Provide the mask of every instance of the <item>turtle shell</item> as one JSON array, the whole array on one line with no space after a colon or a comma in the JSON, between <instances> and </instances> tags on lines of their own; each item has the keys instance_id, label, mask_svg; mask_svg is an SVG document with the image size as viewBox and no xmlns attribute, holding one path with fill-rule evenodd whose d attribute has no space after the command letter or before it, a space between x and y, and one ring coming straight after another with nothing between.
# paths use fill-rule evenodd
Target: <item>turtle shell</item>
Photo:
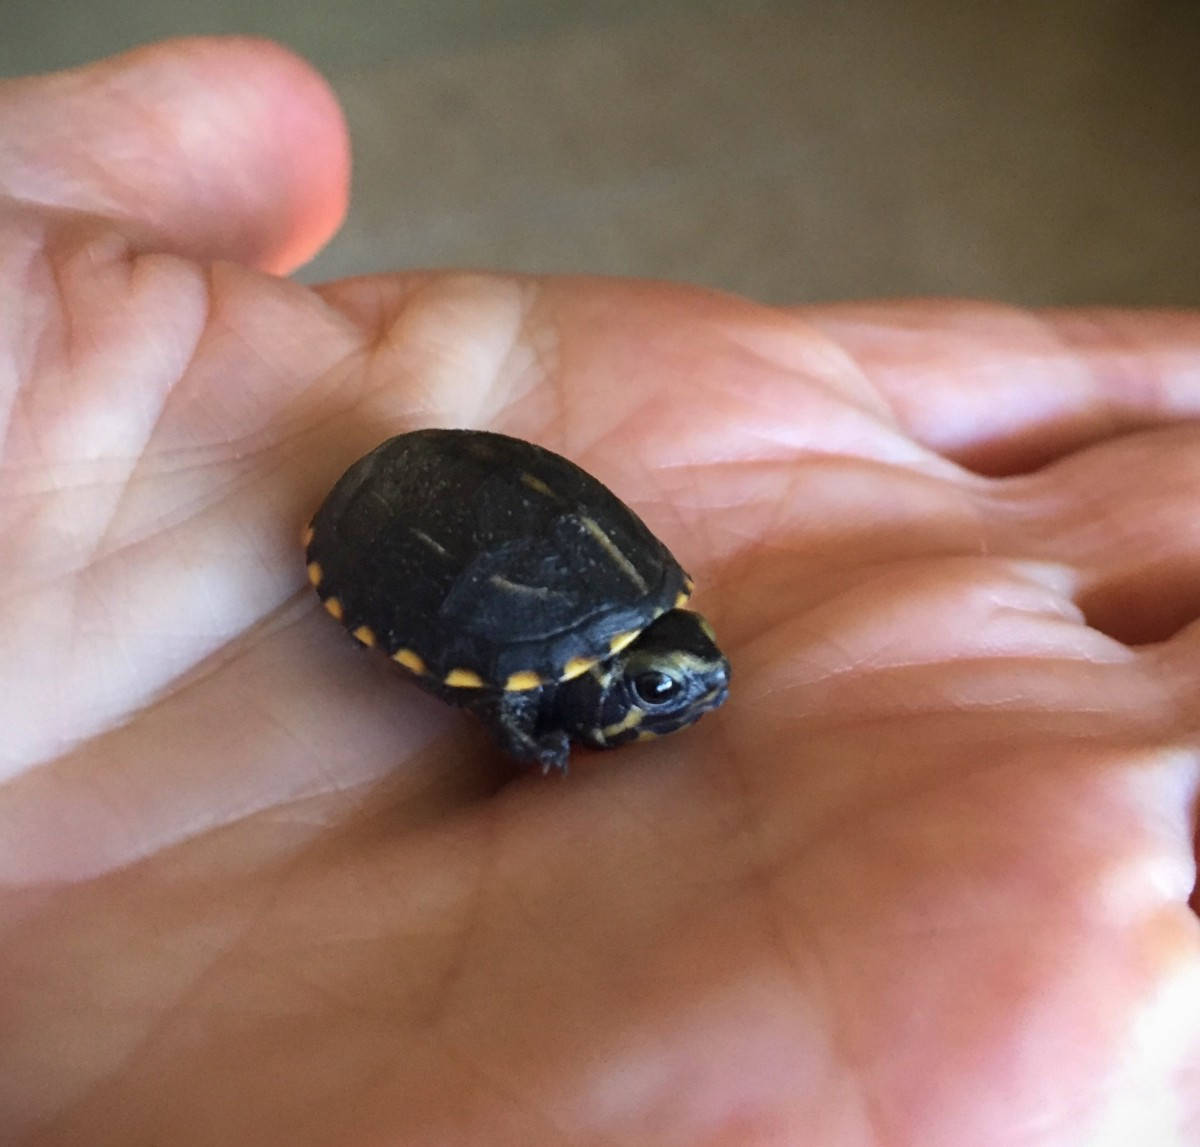
<instances>
[{"instance_id":1,"label":"turtle shell","mask_svg":"<svg viewBox=\"0 0 1200 1147\"><path fill-rule=\"evenodd\" d=\"M567 459L531 443L491 432L431 428L394 436L356 462L341 477L315 515L306 536L309 577L328 610L365 644L379 646L404 667L453 687L523 689L573 677L630 642L653 619L686 600L692 584L669 551L627 506L601 483Z\"/></svg>"}]
</instances>

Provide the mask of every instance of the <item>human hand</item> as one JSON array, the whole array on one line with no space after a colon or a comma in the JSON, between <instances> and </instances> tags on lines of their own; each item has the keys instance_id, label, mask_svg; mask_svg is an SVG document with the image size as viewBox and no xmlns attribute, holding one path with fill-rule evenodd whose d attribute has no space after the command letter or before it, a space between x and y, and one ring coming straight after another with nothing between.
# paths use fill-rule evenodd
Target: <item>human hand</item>
<instances>
[{"instance_id":1,"label":"human hand","mask_svg":"<svg viewBox=\"0 0 1200 1147\"><path fill-rule=\"evenodd\" d=\"M0 268L4 297L0 538L4 639L0 654L0 1126L16 1144L675 1144L1029 1147L1196 1143L1200 981L1192 892L1199 632L1200 316L1043 312L938 303L781 310L684 288L630 283L438 274L380 276L311 290L270 276L303 260L334 228L343 206L344 142L336 108L307 70L261 43L193 42L163 46L79 73L0 85ZM731 702L689 732L609 754L577 752L567 780L507 776L484 732L393 676L324 615L305 582L299 532L344 465L389 434L418 425L478 425L530 437L581 462L636 508L688 569L734 668Z\"/></svg>"}]
</instances>

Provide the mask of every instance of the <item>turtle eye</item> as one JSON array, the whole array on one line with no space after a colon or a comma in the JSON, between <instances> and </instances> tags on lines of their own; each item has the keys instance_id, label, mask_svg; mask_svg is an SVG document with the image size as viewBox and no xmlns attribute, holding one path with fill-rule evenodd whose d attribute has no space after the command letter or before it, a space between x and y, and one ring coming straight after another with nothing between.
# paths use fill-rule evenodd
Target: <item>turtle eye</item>
<instances>
[{"instance_id":1,"label":"turtle eye","mask_svg":"<svg viewBox=\"0 0 1200 1147\"><path fill-rule=\"evenodd\" d=\"M660 705L672 699L682 689L679 681L667 674L659 671L648 671L637 675L633 680L633 691L639 700L649 705Z\"/></svg>"}]
</instances>

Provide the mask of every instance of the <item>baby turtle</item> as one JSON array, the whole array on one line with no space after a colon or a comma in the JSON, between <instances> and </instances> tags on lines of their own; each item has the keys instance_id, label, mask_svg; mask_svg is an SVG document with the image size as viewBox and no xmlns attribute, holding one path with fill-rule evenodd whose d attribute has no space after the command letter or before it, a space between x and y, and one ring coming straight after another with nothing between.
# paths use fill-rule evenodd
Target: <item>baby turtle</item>
<instances>
[{"instance_id":1,"label":"baby turtle","mask_svg":"<svg viewBox=\"0 0 1200 1147\"><path fill-rule=\"evenodd\" d=\"M571 737L600 749L673 732L725 702L730 669L705 619L683 608L694 586L668 550L634 513L601 483L568 460L535 444L492 432L427 428L393 437L353 464L338 481L312 520L305 539L309 578L327 610L363 644L381 649L428 692L477 713L509 754L523 763L566 771Z\"/></svg>"}]
</instances>

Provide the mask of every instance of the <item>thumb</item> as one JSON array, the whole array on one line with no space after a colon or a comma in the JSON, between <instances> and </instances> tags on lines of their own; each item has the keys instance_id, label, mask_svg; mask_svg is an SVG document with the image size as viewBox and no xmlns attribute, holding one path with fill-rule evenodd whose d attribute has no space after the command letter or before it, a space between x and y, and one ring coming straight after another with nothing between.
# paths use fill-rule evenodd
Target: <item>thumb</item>
<instances>
[{"instance_id":1,"label":"thumb","mask_svg":"<svg viewBox=\"0 0 1200 1147\"><path fill-rule=\"evenodd\" d=\"M310 258L333 234L345 213L348 183L348 141L340 109L325 82L307 64L272 42L237 38L175 40L143 48L75 70L0 82L0 212L8 200L110 219L138 245L170 250L197 258L225 258L276 272L287 272Z\"/></svg>"}]
</instances>

